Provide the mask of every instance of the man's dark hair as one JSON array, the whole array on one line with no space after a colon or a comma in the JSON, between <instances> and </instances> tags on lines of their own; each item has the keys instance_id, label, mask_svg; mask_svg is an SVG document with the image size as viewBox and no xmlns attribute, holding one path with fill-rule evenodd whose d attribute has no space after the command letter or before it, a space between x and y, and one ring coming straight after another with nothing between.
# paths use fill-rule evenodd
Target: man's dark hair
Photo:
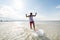
<instances>
[{"instance_id":1,"label":"man's dark hair","mask_svg":"<svg viewBox=\"0 0 60 40\"><path fill-rule=\"evenodd\" d=\"M32 13L29 14L32 15Z\"/></svg>"}]
</instances>

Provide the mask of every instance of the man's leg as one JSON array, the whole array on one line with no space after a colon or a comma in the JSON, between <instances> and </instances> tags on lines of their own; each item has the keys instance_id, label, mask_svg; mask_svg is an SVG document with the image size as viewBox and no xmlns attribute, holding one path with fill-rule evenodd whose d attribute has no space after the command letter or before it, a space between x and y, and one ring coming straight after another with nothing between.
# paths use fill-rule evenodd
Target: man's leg
<instances>
[{"instance_id":1,"label":"man's leg","mask_svg":"<svg viewBox=\"0 0 60 40\"><path fill-rule=\"evenodd\" d=\"M32 23L30 21L30 29L32 29Z\"/></svg>"},{"instance_id":2,"label":"man's leg","mask_svg":"<svg viewBox=\"0 0 60 40\"><path fill-rule=\"evenodd\" d=\"M35 23L33 21L33 25L35 31Z\"/></svg>"}]
</instances>

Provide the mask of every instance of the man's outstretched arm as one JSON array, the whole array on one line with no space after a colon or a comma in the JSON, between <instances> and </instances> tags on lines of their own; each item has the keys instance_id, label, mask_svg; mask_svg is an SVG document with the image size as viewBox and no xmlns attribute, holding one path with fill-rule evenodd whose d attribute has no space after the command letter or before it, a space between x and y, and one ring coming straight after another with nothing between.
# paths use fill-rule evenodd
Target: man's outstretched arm
<instances>
[{"instance_id":1,"label":"man's outstretched arm","mask_svg":"<svg viewBox=\"0 0 60 40\"><path fill-rule=\"evenodd\" d=\"M26 13L26 16L27 17L30 17L28 16L27 15Z\"/></svg>"},{"instance_id":2,"label":"man's outstretched arm","mask_svg":"<svg viewBox=\"0 0 60 40\"><path fill-rule=\"evenodd\" d=\"M36 12L35 15L32 16L35 16L38 14Z\"/></svg>"}]
</instances>

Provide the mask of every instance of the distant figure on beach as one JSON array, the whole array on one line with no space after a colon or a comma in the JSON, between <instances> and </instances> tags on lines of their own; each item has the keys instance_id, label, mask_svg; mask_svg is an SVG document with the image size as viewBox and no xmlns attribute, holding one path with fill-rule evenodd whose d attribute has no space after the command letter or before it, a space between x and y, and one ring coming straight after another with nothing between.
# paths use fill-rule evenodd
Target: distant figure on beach
<instances>
[{"instance_id":1,"label":"distant figure on beach","mask_svg":"<svg viewBox=\"0 0 60 40\"><path fill-rule=\"evenodd\" d=\"M34 16L31 12L30 15L27 16L27 13L26 16L27 17L29 17L30 25L31 30L32 28L32 24L35 31L35 24L33 18L34 17L38 14L36 12Z\"/></svg>"}]
</instances>

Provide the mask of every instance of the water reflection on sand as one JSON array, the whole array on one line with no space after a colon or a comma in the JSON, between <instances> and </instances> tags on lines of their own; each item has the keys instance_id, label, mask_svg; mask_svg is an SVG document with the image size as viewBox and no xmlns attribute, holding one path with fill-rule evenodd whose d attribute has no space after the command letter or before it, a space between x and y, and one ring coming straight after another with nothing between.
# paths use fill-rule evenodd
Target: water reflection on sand
<instances>
[{"instance_id":1,"label":"water reflection on sand","mask_svg":"<svg viewBox=\"0 0 60 40\"><path fill-rule=\"evenodd\" d=\"M59 30L60 26L60 22L36 22L36 29L43 29L45 33L45 36L41 37L35 37L31 34L34 33L29 29L29 25L28 24L30 23L26 22L0 22L0 40L60 40L60 28Z\"/></svg>"}]
</instances>

